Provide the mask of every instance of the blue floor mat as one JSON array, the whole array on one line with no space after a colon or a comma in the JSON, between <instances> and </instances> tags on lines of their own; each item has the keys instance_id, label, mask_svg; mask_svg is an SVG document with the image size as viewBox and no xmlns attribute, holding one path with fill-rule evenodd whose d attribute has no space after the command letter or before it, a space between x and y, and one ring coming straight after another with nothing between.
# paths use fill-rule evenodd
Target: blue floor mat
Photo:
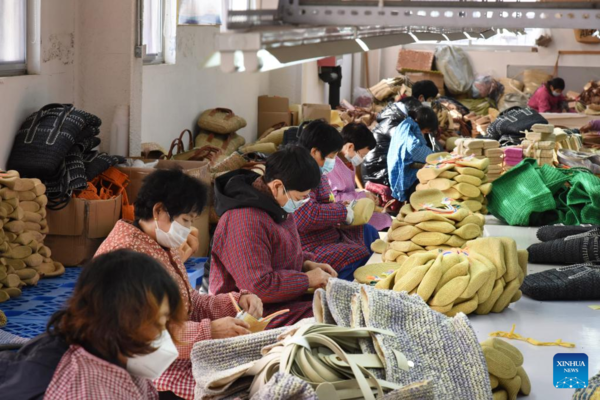
<instances>
[{"instance_id":1,"label":"blue floor mat","mask_svg":"<svg viewBox=\"0 0 600 400\"><path fill-rule=\"evenodd\" d=\"M21 297L0 304L0 309L7 315L8 324L0 329L24 338L32 338L44 332L49 318L65 304L72 294L77 280L81 271L81 267L65 268L65 274L59 277L40 280L37 286L23 288L23 293ZM198 279L201 283L206 258L192 258L185 264L191 284L195 289Z\"/></svg>"}]
</instances>

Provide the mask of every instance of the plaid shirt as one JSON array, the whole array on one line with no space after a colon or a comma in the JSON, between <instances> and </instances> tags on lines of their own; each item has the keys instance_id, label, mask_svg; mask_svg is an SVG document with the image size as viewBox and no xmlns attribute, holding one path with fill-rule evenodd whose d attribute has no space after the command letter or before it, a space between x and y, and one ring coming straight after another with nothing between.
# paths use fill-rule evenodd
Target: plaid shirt
<instances>
[{"instance_id":1,"label":"plaid shirt","mask_svg":"<svg viewBox=\"0 0 600 400\"><path fill-rule=\"evenodd\" d=\"M245 289L261 298L264 304L264 316L282 309L290 309L290 312L274 319L269 325L269 329L292 324L301 319L312 317L312 300L301 298L308 290L308 276L302 272L304 261L313 259L311 254L303 252L293 215L289 215L287 219L278 224L266 211L257 208L241 208L227 211L221 217L214 235L211 257L210 293L226 293L234 290Z\"/></svg>"},{"instance_id":2,"label":"plaid shirt","mask_svg":"<svg viewBox=\"0 0 600 400\"><path fill-rule=\"evenodd\" d=\"M44 397L45 400L80 400L84 399L105 400L150 400L158 399L158 393L150 380L131 375L123 368L94 356L78 346L71 346L62 358L55 372Z\"/></svg>"},{"instance_id":3,"label":"plaid shirt","mask_svg":"<svg viewBox=\"0 0 600 400\"><path fill-rule=\"evenodd\" d=\"M314 253L316 262L329 264L339 272L346 266L369 256L371 251L364 245L363 226L351 227L344 227L347 216L346 205L336 202L327 178L324 174L319 186L310 193L310 201L293 214L296 218L302 244L303 250Z\"/></svg>"},{"instance_id":4,"label":"plaid shirt","mask_svg":"<svg viewBox=\"0 0 600 400\"><path fill-rule=\"evenodd\" d=\"M131 224L120 220L113 230L97 251L96 256L119 249L128 249L146 254L161 262L177 283L188 315L188 319L178 339L181 343L177 346L179 353L179 359L174 362L161 377L154 381L159 391L172 391L180 397L193 400L194 396L195 381L192 374L190 356L193 344L199 341L211 339L211 321L217 319L236 315L236 311L228 295L224 294L217 296L203 295L191 287L185 267L180 258L178 251L166 250L142 231ZM234 297L237 301L242 293L234 293Z\"/></svg>"},{"instance_id":5,"label":"plaid shirt","mask_svg":"<svg viewBox=\"0 0 600 400\"><path fill-rule=\"evenodd\" d=\"M428 155L432 154L432 150L427 145L418 125L412 118L408 117L397 127L395 132L392 137L387 157L389 180L393 196L400 201L404 201L408 200L408 195L407 191L417 182L417 175L418 169L409 167L414 163L425 163Z\"/></svg>"}]
</instances>

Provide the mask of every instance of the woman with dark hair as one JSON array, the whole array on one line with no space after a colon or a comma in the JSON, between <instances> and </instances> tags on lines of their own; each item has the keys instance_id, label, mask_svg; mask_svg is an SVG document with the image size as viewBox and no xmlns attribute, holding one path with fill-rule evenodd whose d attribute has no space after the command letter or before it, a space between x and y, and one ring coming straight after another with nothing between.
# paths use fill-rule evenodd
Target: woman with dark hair
<instances>
[{"instance_id":1,"label":"woman with dark hair","mask_svg":"<svg viewBox=\"0 0 600 400\"><path fill-rule=\"evenodd\" d=\"M324 287L331 276L337 275L330 266L314 262L314 255L303 251L296 226L294 212L306 205L310 190L318 185L321 177L318 165L306 150L293 144L267 157L264 176L248 170L233 171L217 178L215 184L215 207L220 219L214 235L211 257L210 293L226 293L232 290L247 289L257 294L265 304L265 312L269 314L285 309L289 311L270 322L269 327L291 325L299 320L313 316L312 298L305 295L309 289Z\"/></svg>"},{"instance_id":2,"label":"woman with dark hair","mask_svg":"<svg viewBox=\"0 0 600 400\"><path fill-rule=\"evenodd\" d=\"M547 112L559 113L563 112L566 99L562 94L565 88L565 81L561 78L557 77L545 83L539 87L529 100L528 105L531 108L541 113L549 113Z\"/></svg>"},{"instance_id":3,"label":"woman with dark hair","mask_svg":"<svg viewBox=\"0 0 600 400\"><path fill-rule=\"evenodd\" d=\"M181 337L182 345L178 346L179 358L155 383L159 391L171 391L180 397L192 399L194 394L195 381L193 377L189 357L193 344L199 341L237 336L249 333L247 324L235 317L237 312L228 294L216 296L202 295L190 285L185 267L180 257L179 249L186 241L191 229L192 222L204 209L207 199L207 188L198 180L177 169L167 169L156 171L145 178L135 203L135 223L119 221L97 252L97 256L118 249L128 249L147 254L160 262L171 275L177 284L182 298L187 317ZM262 316L262 303L258 297L248 292L232 293L234 298L245 311L258 318Z\"/></svg>"},{"instance_id":4,"label":"woman with dark hair","mask_svg":"<svg viewBox=\"0 0 600 400\"><path fill-rule=\"evenodd\" d=\"M407 201L411 194L416 189L417 181L417 170L425 164L426 157L433 152L427 145L425 134L433 133L437 131L439 124L436 113L431 108L423 106L415 110L409 111L409 117L404 120L396 129L392 137L387 159L390 184L393 196L400 201Z\"/></svg>"},{"instance_id":5,"label":"woman with dark hair","mask_svg":"<svg viewBox=\"0 0 600 400\"><path fill-rule=\"evenodd\" d=\"M57 400L104 399L127 400L158 399L158 392L150 380L157 378L177 357L177 350L173 341L186 318L183 303L176 283L158 262L146 255L126 250L120 250L96 258L83 268L74 291L65 308L51 316L47 332L30 341L16 353L0 352L0 392L5 399L34 399Z\"/></svg>"},{"instance_id":6,"label":"woman with dark hair","mask_svg":"<svg viewBox=\"0 0 600 400\"><path fill-rule=\"evenodd\" d=\"M344 140L338 131L324 121L318 120L310 123L302 132L299 139L299 145L308 150L321 169L323 175L318 186L311 191L309 199L305 205L295 213L302 246L304 250L315 254L316 261L330 265L337 272L340 279L353 280L353 272L359 267L365 265L372 254L370 246L379 236L377 229L368 224L357 226L351 226L354 216L352 205L336 201L326 176L334 169L337 156L344 146Z\"/></svg>"},{"instance_id":7,"label":"woman with dark hair","mask_svg":"<svg viewBox=\"0 0 600 400\"><path fill-rule=\"evenodd\" d=\"M342 129L341 133L344 143L344 145L336 158L335 165L332 171L326 175L332 191L337 202L349 202L367 197L378 203L376 196L369 192L361 191L357 191L355 183L356 170L362 163L368 152L376 147L376 142L373 134L366 125L359 123L352 123L347 125ZM380 231L391 227L391 218L388 214L375 212L368 223Z\"/></svg>"}]
</instances>

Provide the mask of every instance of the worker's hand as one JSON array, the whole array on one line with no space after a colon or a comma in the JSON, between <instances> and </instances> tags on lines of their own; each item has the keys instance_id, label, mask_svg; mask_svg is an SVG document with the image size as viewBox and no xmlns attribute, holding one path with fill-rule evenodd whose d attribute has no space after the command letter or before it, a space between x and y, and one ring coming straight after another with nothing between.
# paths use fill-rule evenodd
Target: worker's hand
<instances>
[{"instance_id":1,"label":"worker's hand","mask_svg":"<svg viewBox=\"0 0 600 400\"><path fill-rule=\"evenodd\" d=\"M375 204L378 204L379 202L377 195L373 193L368 191L367 191L362 192L366 195L366 198L368 198L375 202Z\"/></svg>"},{"instance_id":2,"label":"worker's hand","mask_svg":"<svg viewBox=\"0 0 600 400\"><path fill-rule=\"evenodd\" d=\"M260 298L253 294L245 294L240 297L239 304L242 309L255 318L258 319L262 318L263 314L263 304Z\"/></svg>"},{"instance_id":3,"label":"worker's hand","mask_svg":"<svg viewBox=\"0 0 600 400\"><path fill-rule=\"evenodd\" d=\"M318 263L311 261L305 261L303 266L305 271L307 272L312 270L318 268L322 270L327 273L333 277L337 277L338 275L336 271L330 265L322 263Z\"/></svg>"},{"instance_id":4,"label":"worker's hand","mask_svg":"<svg viewBox=\"0 0 600 400\"><path fill-rule=\"evenodd\" d=\"M306 272L306 274L309 280L309 288L314 289L322 288L326 286L328 281L331 276L320 268L316 268Z\"/></svg>"},{"instance_id":5,"label":"worker's hand","mask_svg":"<svg viewBox=\"0 0 600 400\"><path fill-rule=\"evenodd\" d=\"M245 322L239 319L232 317L227 317L211 321L211 335L212 339L218 339L234 337L251 333L249 330L249 325Z\"/></svg>"},{"instance_id":6,"label":"worker's hand","mask_svg":"<svg viewBox=\"0 0 600 400\"><path fill-rule=\"evenodd\" d=\"M190 234L189 234L187 239L187 243L190 247L192 251L192 255L198 251L200 245L199 238L199 232L197 228L193 227L191 227L191 229Z\"/></svg>"},{"instance_id":7,"label":"worker's hand","mask_svg":"<svg viewBox=\"0 0 600 400\"><path fill-rule=\"evenodd\" d=\"M588 123L582 127L581 127L580 131L581 133L585 133L591 131L592 129L592 125L590 121L589 123Z\"/></svg>"}]
</instances>

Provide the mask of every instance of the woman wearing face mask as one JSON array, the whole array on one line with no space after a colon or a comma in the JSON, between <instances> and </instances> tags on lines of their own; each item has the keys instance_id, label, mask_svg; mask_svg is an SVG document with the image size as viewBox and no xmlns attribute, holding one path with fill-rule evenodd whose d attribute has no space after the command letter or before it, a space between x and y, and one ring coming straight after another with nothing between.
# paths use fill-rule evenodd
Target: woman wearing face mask
<instances>
[{"instance_id":1,"label":"woman wearing face mask","mask_svg":"<svg viewBox=\"0 0 600 400\"><path fill-rule=\"evenodd\" d=\"M227 294L216 296L202 295L190 285L186 271L180 256L179 249L190 233L192 221L201 213L206 204L207 188L198 180L178 169L158 170L146 177L135 204L135 223L130 223L120 220L99 249L96 256L118 249L128 249L144 253L159 261L175 280L179 288L188 319L184 326L181 338L182 345L178 347L180 357L155 383L159 391L171 391L182 398L193 398L195 383L192 373L189 355L194 343L203 340L232 337L249 333L247 324L235 317L237 313L235 308ZM242 308L257 318L262 316L262 303L258 297L247 292L232 294Z\"/></svg>"},{"instance_id":2,"label":"woman wearing face mask","mask_svg":"<svg viewBox=\"0 0 600 400\"><path fill-rule=\"evenodd\" d=\"M563 112L566 99L562 94L565 88L565 83L563 79L557 77L547 82L538 88L529 100L528 105L531 108L541 113L559 113Z\"/></svg>"},{"instance_id":3,"label":"woman wearing face mask","mask_svg":"<svg viewBox=\"0 0 600 400\"><path fill-rule=\"evenodd\" d=\"M375 148L376 142L373 134L368 127L360 123L353 123L347 125L342 129L341 134L344 144L335 161L335 165L332 171L326 175L332 191L337 202L349 202L367 197L378 203L377 197L373 193L362 191L357 191L355 185L355 171L363 162L365 157L369 151ZM374 213L369 223L379 231L389 228L391 225L391 217L384 213Z\"/></svg>"},{"instance_id":4,"label":"woman wearing face mask","mask_svg":"<svg viewBox=\"0 0 600 400\"><path fill-rule=\"evenodd\" d=\"M295 213L302 244L304 251L315 253L316 261L329 264L338 272L340 279L353 280L354 269L366 264L372 253L369 245L379 237L378 230L368 224L361 226L349 226L353 221L353 213L352 206L341 202L337 202L327 179L327 175L334 169L337 156L344 146L343 138L337 130L322 120L318 120L310 123L302 132L299 139L299 144L310 152L324 174L318 187L311 191L308 203Z\"/></svg>"},{"instance_id":5,"label":"woman wearing face mask","mask_svg":"<svg viewBox=\"0 0 600 400\"><path fill-rule=\"evenodd\" d=\"M395 132L392 136L387 158L389 178L393 196L400 201L407 201L416 188L418 181L417 176L417 172L426 162L426 157L433 152L428 146L424 135L437 131L439 123L436 113L430 107L421 107L416 110L411 110L408 117L397 127Z\"/></svg>"},{"instance_id":6,"label":"woman wearing face mask","mask_svg":"<svg viewBox=\"0 0 600 400\"><path fill-rule=\"evenodd\" d=\"M177 284L158 262L146 255L126 250L120 250L96 258L83 268L73 294L66 307L52 316L48 326L48 332L30 341L16 353L0 352L0 391L2 398L11 399L80 400L85 399L143 400L160 398L151 380L157 378L178 356L173 340L185 319L185 312Z\"/></svg>"},{"instance_id":7,"label":"woman wearing face mask","mask_svg":"<svg viewBox=\"0 0 600 400\"><path fill-rule=\"evenodd\" d=\"M265 315L284 309L291 311L276 318L269 324L269 328L293 324L301 319L312 317L312 300L310 296L304 296L308 290L325 286L329 278L337 276L336 272L328 265L312 262L315 256L302 250L294 216L295 211L306 206L310 190L319 184L321 174L317 164L306 150L297 146L291 146L272 154L267 160L263 177L252 171L242 170L233 171L217 178L215 184L215 207L220 219L213 238L209 293L226 293L233 290L245 289L257 294L265 305Z\"/></svg>"}]
</instances>

